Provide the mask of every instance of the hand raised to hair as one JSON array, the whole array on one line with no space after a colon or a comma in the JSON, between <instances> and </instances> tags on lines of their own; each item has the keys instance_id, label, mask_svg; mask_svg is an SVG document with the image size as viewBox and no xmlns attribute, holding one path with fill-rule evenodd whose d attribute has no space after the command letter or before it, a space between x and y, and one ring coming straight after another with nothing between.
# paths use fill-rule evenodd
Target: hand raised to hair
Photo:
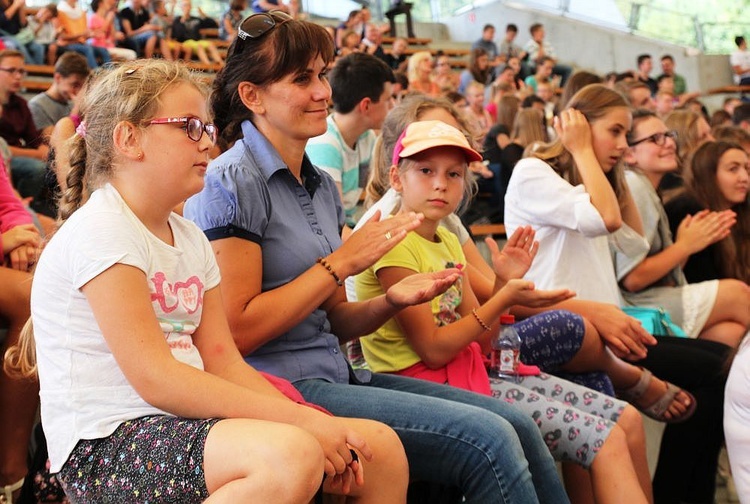
<instances>
[{"instance_id":1,"label":"hand raised to hair","mask_svg":"<svg viewBox=\"0 0 750 504\"><path fill-rule=\"evenodd\" d=\"M574 156L588 149L593 149L592 140L591 128L585 116L579 111L575 109L566 109L554 118L553 125L558 137L561 141L564 147Z\"/></svg>"},{"instance_id":2,"label":"hand raised to hair","mask_svg":"<svg viewBox=\"0 0 750 504\"><path fill-rule=\"evenodd\" d=\"M419 226L424 218L423 214L408 213L400 214L388 219L380 220L380 212L376 211L363 227L351 234L341 247L328 256L327 260L336 272L343 276L350 276L358 274L372 265L405 238L408 232Z\"/></svg>"},{"instance_id":3,"label":"hand raised to hair","mask_svg":"<svg viewBox=\"0 0 750 504\"><path fill-rule=\"evenodd\" d=\"M539 243L534 240L535 232L531 226L521 226L508 239L502 250L500 250L495 240L491 237L485 238L485 242L491 253L493 269L498 278L506 284L509 280L522 278L530 268L538 249Z\"/></svg>"},{"instance_id":4,"label":"hand raised to hair","mask_svg":"<svg viewBox=\"0 0 750 504\"><path fill-rule=\"evenodd\" d=\"M408 276L389 288L386 294L386 299L391 305L400 309L408 306L417 305L429 301L448 290L461 276L460 270L456 268L449 268L444 270L430 273L420 273Z\"/></svg>"}]
</instances>

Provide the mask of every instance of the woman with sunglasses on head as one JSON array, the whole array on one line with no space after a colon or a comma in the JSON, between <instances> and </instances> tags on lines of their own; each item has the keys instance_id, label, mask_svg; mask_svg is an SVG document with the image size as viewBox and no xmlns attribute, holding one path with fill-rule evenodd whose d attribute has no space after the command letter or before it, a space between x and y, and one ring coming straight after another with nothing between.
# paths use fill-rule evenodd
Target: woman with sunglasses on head
<instances>
[{"instance_id":1,"label":"woman with sunglasses on head","mask_svg":"<svg viewBox=\"0 0 750 504\"><path fill-rule=\"evenodd\" d=\"M152 59L124 65L100 77L85 96L86 118L71 141L71 169L60 209L61 226L46 246L35 273L31 295L33 330L27 325L19 343L6 358L6 364L24 374L33 375L38 369L42 414L51 467L72 502L284 502L300 504L310 502L322 484L325 492L356 495L360 502L376 502L363 498L364 464L368 464L368 480L388 479L389 485L379 491L386 502L397 502L406 491L406 460L396 434L381 423L337 418L306 403L288 382L260 374L244 362L233 341L222 306L218 267L208 242L195 225L172 212L173 207L203 187L209 151L216 141L217 129L209 120L205 90L199 77L178 64ZM389 454L372 461L371 445Z\"/></svg>"},{"instance_id":2,"label":"woman with sunglasses on head","mask_svg":"<svg viewBox=\"0 0 750 504\"><path fill-rule=\"evenodd\" d=\"M628 136L628 147L624 159L627 165L626 180L643 223L649 249L638 254L615 253L615 268L625 301L631 305L666 309L676 324L691 337L711 340L735 347L745 335L750 325L750 288L743 282L736 280L714 280L688 285L681 268L691 256L728 237L737 221L736 213L730 209L703 210L682 220L673 239L667 216L657 190L664 175L675 171L678 165L674 132L667 129L666 124L650 111L638 110L633 113L633 127Z\"/></svg>"},{"instance_id":3,"label":"woman with sunglasses on head","mask_svg":"<svg viewBox=\"0 0 750 504\"><path fill-rule=\"evenodd\" d=\"M333 181L312 165L303 153L308 140L326 131L327 102L332 94L324 73L334 54L333 43L324 28L277 13L250 16L241 25L224 67L215 80L211 106L224 137L235 145L211 164L204 191L186 202L185 215L196 222L209 236L225 281L222 292L234 339L247 360L259 369L290 379L305 398L339 415L375 419L388 424L397 432L406 450L412 482L422 480L458 487L468 502L567 502L547 449L533 421L494 399L445 386L397 376L353 373L339 349L340 343L373 331L402 308L432 298L438 292L431 284L456 281L455 269L419 276L418 281L398 284L383 295L361 303L347 303L342 281L371 265L421 223L422 215L409 214L378 222L378 215L342 244L340 234L344 214Z\"/></svg>"}]
</instances>

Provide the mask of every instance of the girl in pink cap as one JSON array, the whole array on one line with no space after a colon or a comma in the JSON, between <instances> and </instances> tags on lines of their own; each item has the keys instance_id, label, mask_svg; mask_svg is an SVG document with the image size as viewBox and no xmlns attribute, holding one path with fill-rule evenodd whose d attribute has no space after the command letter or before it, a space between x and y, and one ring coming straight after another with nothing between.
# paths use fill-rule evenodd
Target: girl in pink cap
<instances>
[{"instance_id":1,"label":"girl in pink cap","mask_svg":"<svg viewBox=\"0 0 750 504\"><path fill-rule=\"evenodd\" d=\"M553 456L558 460L574 461L590 472L595 502L649 502L650 483L639 480L634 463L645 464L640 451L633 458L625 432L615 423L625 408L633 409L624 403L580 386L527 367L518 382L487 377L482 355L487 353L492 335L497 334L499 317L515 304L542 307L573 297L573 293L567 289L537 291L532 283L521 279L533 260L538 245L529 226L515 231L502 253L494 241L489 242L496 276L494 294L480 307L467 278L468 272L452 287L429 303L406 308L370 335L361 339L366 359L373 371L398 374L448 384L510 402L535 420ZM415 274L462 266L467 263L458 238L439 224L442 219L454 212L471 191L468 163L482 159L458 129L440 121L419 121L409 125L395 144L390 175L391 186L402 196L399 212L418 212L424 215L422 224L372 266L355 278L358 300L377 297L397 282Z\"/></svg>"}]
</instances>

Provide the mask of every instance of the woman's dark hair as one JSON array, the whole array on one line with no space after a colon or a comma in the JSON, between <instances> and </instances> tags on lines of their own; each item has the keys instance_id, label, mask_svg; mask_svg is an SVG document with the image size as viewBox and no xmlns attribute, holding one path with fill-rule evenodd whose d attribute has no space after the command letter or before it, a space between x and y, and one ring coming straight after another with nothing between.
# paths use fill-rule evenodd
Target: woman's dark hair
<instances>
[{"instance_id":1,"label":"woman's dark hair","mask_svg":"<svg viewBox=\"0 0 750 504\"><path fill-rule=\"evenodd\" d=\"M241 123L245 120L252 120L252 113L242 102L237 88L241 82L249 82L261 88L280 81L287 75L304 72L314 58L321 57L326 65L334 60L334 44L328 32L320 25L304 21L276 18L276 25L267 32L256 38L235 38L229 49L225 67L218 74L214 81L210 102L213 117L223 140L229 144L241 136Z\"/></svg>"},{"instance_id":2,"label":"woman's dark hair","mask_svg":"<svg viewBox=\"0 0 750 504\"><path fill-rule=\"evenodd\" d=\"M744 152L741 146L735 143L722 141L716 142L704 142L694 153L690 161L686 186L687 192L695 198L702 207L716 211L725 209L725 202L717 183L717 172L720 159L727 151L736 149ZM732 228L730 236L717 243L720 256L720 266L725 277L739 279L746 282L750 282L750 202L747 198L741 203L736 204L731 207L737 214L737 222Z\"/></svg>"},{"instance_id":3,"label":"woman's dark hair","mask_svg":"<svg viewBox=\"0 0 750 504\"><path fill-rule=\"evenodd\" d=\"M491 73L491 69L489 65L484 69L479 69L478 64L478 59L483 56L489 56L487 50L480 48L476 48L471 51L470 58L469 69L475 81L486 85L489 81Z\"/></svg>"}]
</instances>

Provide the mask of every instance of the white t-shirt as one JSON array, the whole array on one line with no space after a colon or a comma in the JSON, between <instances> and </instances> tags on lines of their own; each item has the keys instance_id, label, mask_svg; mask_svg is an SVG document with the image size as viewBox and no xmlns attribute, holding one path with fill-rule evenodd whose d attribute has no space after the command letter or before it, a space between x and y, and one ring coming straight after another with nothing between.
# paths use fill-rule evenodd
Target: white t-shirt
<instances>
[{"instance_id":1,"label":"white t-shirt","mask_svg":"<svg viewBox=\"0 0 750 504\"><path fill-rule=\"evenodd\" d=\"M81 288L104 271L118 263L136 267L146 274L155 313L174 357L182 362L203 370L202 359L192 341L192 334L200 322L204 292L217 286L220 279L218 267L208 241L194 224L175 214L169 219L175 246L168 245L151 233L131 211L114 187L107 185L93 193L89 201L72 215L49 242L41 256L32 284L31 307L35 334L40 385L41 410L53 473L58 472L79 440L101 438L110 435L123 421L148 415L167 414L143 401L123 375L107 345Z\"/></svg>"},{"instance_id":2,"label":"white t-shirt","mask_svg":"<svg viewBox=\"0 0 750 504\"><path fill-rule=\"evenodd\" d=\"M323 134L308 141L306 148L306 152L312 163L319 168L332 176L333 180L342 185L343 202L348 221L353 221L356 208L368 175L374 144L377 137L373 130L367 130L358 138L353 149L346 143L332 115L327 118L327 131Z\"/></svg>"},{"instance_id":3,"label":"white t-shirt","mask_svg":"<svg viewBox=\"0 0 750 504\"><path fill-rule=\"evenodd\" d=\"M730 55L730 64L733 68L735 66L739 66L742 68L750 69L750 51L737 50ZM747 71L740 75L736 74L732 68L733 72L734 83L739 84L741 79L750 77L750 71Z\"/></svg>"},{"instance_id":4,"label":"white t-shirt","mask_svg":"<svg viewBox=\"0 0 750 504\"><path fill-rule=\"evenodd\" d=\"M515 167L505 197L505 227L509 237L519 226L530 225L536 230L536 238L539 242L539 250L530 269L525 278L534 281L537 288L542 289L568 288L576 292L579 299L596 301L622 306L623 303L617 283L610 248L629 247L628 254L642 253L649 248L646 241L626 225L616 232L610 235L601 216L592 203L583 185L573 186L559 175L545 162L536 158L523 158Z\"/></svg>"}]
</instances>

